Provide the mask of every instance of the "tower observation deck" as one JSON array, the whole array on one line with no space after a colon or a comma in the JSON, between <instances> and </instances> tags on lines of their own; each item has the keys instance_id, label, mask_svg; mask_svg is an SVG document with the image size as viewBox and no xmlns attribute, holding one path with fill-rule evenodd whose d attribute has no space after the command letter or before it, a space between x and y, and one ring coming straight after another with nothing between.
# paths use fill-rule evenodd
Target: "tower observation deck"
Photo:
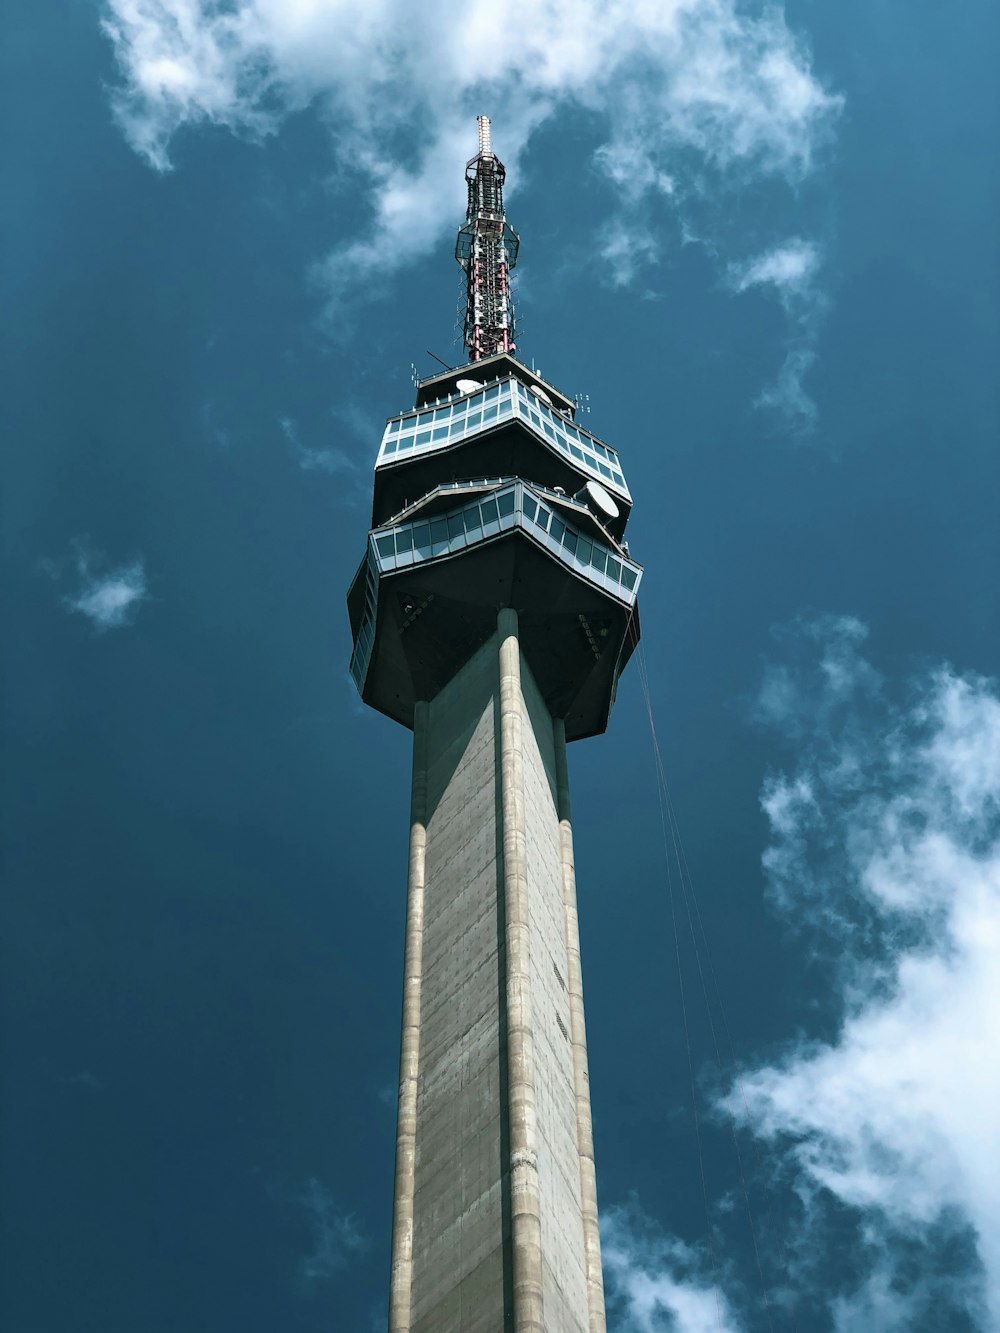
<instances>
[{"instance_id":1,"label":"tower observation deck","mask_svg":"<svg viewBox=\"0 0 1000 1333\"><path fill-rule=\"evenodd\" d=\"M642 573L622 541L632 502L617 452L575 421L575 403L516 360L509 276L517 257L518 237L504 216L504 167L492 151L489 120L479 118L479 153L467 164L468 210L455 251L467 277L466 365L418 382L415 406L388 419L375 464L372 529L347 598L354 644L350 670L364 701L414 731L389 1329L393 1333L600 1333L605 1330L566 745L606 730L619 677L639 638L637 596Z\"/></svg>"}]
</instances>

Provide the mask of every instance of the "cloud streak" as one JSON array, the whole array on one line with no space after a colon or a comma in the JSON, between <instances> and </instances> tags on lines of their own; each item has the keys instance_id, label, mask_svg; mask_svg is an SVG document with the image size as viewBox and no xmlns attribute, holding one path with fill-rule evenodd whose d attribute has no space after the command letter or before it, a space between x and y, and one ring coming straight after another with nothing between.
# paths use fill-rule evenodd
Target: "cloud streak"
<instances>
[{"instance_id":1,"label":"cloud streak","mask_svg":"<svg viewBox=\"0 0 1000 1333\"><path fill-rule=\"evenodd\" d=\"M728 281L738 295L754 289L765 289L778 299L785 313L787 326L785 359L773 384L764 389L757 399L758 406L775 411L797 432L806 434L814 428L818 414L815 403L805 388L805 379L816 360L816 346L828 301L817 282L822 260L819 245L801 238L793 239L740 263L731 263L728 268Z\"/></svg>"},{"instance_id":2,"label":"cloud streak","mask_svg":"<svg viewBox=\"0 0 1000 1333\"><path fill-rule=\"evenodd\" d=\"M140 559L102 573L94 569L95 557L82 549L77 552L77 573L81 581L79 590L73 595L63 599L68 609L87 617L96 628L102 631L125 626L132 622L139 604L147 598L146 576L143 563Z\"/></svg>"},{"instance_id":3,"label":"cloud streak","mask_svg":"<svg viewBox=\"0 0 1000 1333\"><path fill-rule=\"evenodd\" d=\"M340 1210L328 1189L317 1178L310 1178L305 1191L299 1201L306 1210L313 1233L312 1249L300 1262L300 1277L305 1288L310 1289L341 1274L353 1258L367 1249L368 1241L361 1233L353 1216Z\"/></svg>"},{"instance_id":4,"label":"cloud streak","mask_svg":"<svg viewBox=\"0 0 1000 1333\"><path fill-rule=\"evenodd\" d=\"M332 475L339 475L356 472L357 466L354 460L341 448L331 445L318 448L307 446L303 443L295 423L288 417L279 418L279 426L300 468L305 471L317 471Z\"/></svg>"}]
</instances>

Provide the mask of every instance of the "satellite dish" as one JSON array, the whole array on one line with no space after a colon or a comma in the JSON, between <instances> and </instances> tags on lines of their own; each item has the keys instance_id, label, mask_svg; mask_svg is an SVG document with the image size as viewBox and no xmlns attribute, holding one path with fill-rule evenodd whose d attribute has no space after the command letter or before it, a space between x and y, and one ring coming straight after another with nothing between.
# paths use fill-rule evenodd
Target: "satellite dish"
<instances>
[{"instance_id":1,"label":"satellite dish","mask_svg":"<svg viewBox=\"0 0 1000 1333\"><path fill-rule=\"evenodd\" d=\"M610 494L599 482L592 480L587 482L583 488L574 498L581 501L600 516L608 520L616 519L619 515L620 511L618 506Z\"/></svg>"},{"instance_id":2,"label":"satellite dish","mask_svg":"<svg viewBox=\"0 0 1000 1333\"><path fill-rule=\"evenodd\" d=\"M475 392L484 386L481 382L475 380L464 378L456 380L456 387L460 393L465 394Z\"/></svg>"},{"instance_id":3,"label":"satellite dish","mask_svg":"<svg viewBox=\"0 0 1000 1333\"><path fill-rule=\"evenodd\" d=\"M552 407L552 401L547 393L537 385L529 386L531 392L537 396L540 400L550 407Z\"/></svg>"}]
</instances>

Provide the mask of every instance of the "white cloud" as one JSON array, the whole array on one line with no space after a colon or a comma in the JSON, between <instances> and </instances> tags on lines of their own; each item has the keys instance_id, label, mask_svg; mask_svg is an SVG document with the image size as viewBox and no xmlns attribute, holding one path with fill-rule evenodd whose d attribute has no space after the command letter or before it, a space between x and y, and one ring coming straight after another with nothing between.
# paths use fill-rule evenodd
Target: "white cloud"
<instances>
[{"instance_id":1,"label":"white cloud","mask_svg":"<svg viewBox=\"0 0 1000 1333\"><path fill-rule=\"evenodd\" d=\"M810 1217L819 1218L834 1199L854 1212L870 1272L857 1291L842 1292L833 1307L837 1329L910 1329L947 1287L948 1299L991 1327L1000 1326L1000 1060L1000 740L1000 703L993 683L944 668L916 685L909 708L888 707L877 675L861 655L858 622L831 622L811 640L821 656L810 680L780 692L783 728L801 739L795 770L770 780L762 801L773 839L764 861L775 903L831 957L836 957L842 1021L832 1041L795 1046L782 1061L744 1075L742 1095L729 1098L729 1110L784 1153ZM976 1256L949 1274L936 1274L926 1256L963 1232L974 1239ZM797 730L787 726L793 696L802 714ZM913 1246L923 1250L925 1262L913 1263Z\"/></svg>"},{"instance_id":2,"label":"white cloud","mask_svg":"<svg viewBox=\"0 0 1000 1333\"><path fill-rule=\"evenodd\" d=\"M82 582L78 591L74 596L64 599L68 608L89 618L101 630L120 627L130 623L138 604L148 597L143 562L138 560L100 574L94 571L94 557L81 548L77 555L77 573Z\"/></svg>"},{"instance_id":3,"label":"white cloud","mask_svg":"<svg viewBox=\"0 0 1000 1333\"><path fill-rule=\"evenodd\" d=\"M633 1198L628 1205L604 1209L601 1221L602 1255L609 1315L614 1333L656 1333L669 1328L672 1333L737 1333L738 1327L724 1294L704 1275L709 1262L686 1244L659 1231Z\"/></svg>"},{"instance_id":4,"label":"white cloud","mask_svg":"<svg viewBox=\"0 0 1000 1333\"><path fill-rule=\"evenodd\" d=\"M731 279L736 291L742 292L754 286L767 285L775 287L786 299L803 293L811 283L819 266L818 249L814 243L796 238L741 264L735 263L730 266Z\"/></svg>"},{"instance_id":5,"label":"white cloud","mask_svg":"<svg viewBox=\"0 0 1000 1333\"><path fill-rule=\"evenodd\" d=\"M643 269L657 262L659 253L657 242L651 231L621 217L615 217L604 227L599 240L599 252L606 266L607 278L612 286L622 288L632 286Z\"/></svg>"},{"instance_id":6,"label":"white cloud","mask_svg":"<svg viewBox=\"0 0 1000 1333\"><path fill-rule=\"evenodd\" d=\"M816 242L795 238L752 258L729 265L728 276L731 287L738 293L761 287L774 292L785 311L788 332L785 358L774 383L761 392L756 404L778 412L788 424L805 434L813 428L817 415L816 405L805 388L805 379L816 360L816 345L827 302L817 280L823 257Z\"/></svg>"},{"instance_id":7,"label":"white cloud","mask_svg":"<svg viewBox=\"0 0 1000 1333\"><path fill-rule=\"evenodd\" d=\"M830 981L821 1013L825 1036L793 1039L780 1059L744 1070L715 1108L758 1141L753 1197L768 1197L767 1217L757 1216L770 1302L784 1322L840 1333L913 1333L920 1329L1000 1329L1000 1060L1000 696L995 682L943 666L894 690L865 656L868 629L855 618L830 616L779 632L785 661L766 671L756 714L794 750L788 769L765 782L761 802L771 831L764 866L771 903L809 951L814 971ZM725 1195L711 1206L719 1268L677 1240L658 1234L633 1202L604 1219L605 1261L611 1312L620 1316L619 1333L759 1327L760 1310L737 1266L738 1246L718 1247L733 1201ZM713 1309L718 1285L730 1296Z\"/></svg>"},{"instance_id":8,"label":"white cloud","mask_svg":"<svg viewBox=\"0 0 1000 1333\"><path fill-rule=\"evenodd\" d=\"M779 6L749 13L738 0L647 0L627 6L592 0L444 0L427 7L398 0L375 0L365 5L332 0L105 0L104 29L113 44L122 78L114 97L115 115L132 146L158 170L169 169L171 144L182 127L211 123L254 138L274 132L289 113L315 102L329 119L337 168L362 187L372 214L364 235L346 240L319 270L336 300L358 281L389 272L428 250L462 215L464 190L456 165L471 155L474 114L485 111L497 120L497 147L512 167L537 127L566 111L586 112L604 127L606 141L595 159L625 208L635 210L652 194L683 200L720 186L768 176L798 182L809 173L841 104L813 74L807 46L789 29ZM614 247L608 257L614 273L623 272Z\"/></svg>"}]
</instances>

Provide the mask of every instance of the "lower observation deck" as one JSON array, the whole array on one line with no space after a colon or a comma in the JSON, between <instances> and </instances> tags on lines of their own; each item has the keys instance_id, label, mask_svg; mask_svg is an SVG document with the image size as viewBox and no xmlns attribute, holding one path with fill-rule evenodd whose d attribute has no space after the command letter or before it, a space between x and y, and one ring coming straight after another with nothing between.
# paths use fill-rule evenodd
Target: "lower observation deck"
<instances>
[{"instance_id":1,"label":"lower observation deck","mask_svg":"<svg viewBox=\"0 0 1000 1333\"><path fill-rule=\"evenodd\" d=\"M519 612L522 648L552 714L565 719L567 740L598 734L606 728L619 675L639 637L637 595L643 570L615 544L597 540L593 531L567 521L566 512L525 481L508 480L445 512L375 529L348 598L355 644L350 671L366 703L411 727L415 700L431 699L494 631L498 607L511 606Z\"/></svg>"}]
</instances>

